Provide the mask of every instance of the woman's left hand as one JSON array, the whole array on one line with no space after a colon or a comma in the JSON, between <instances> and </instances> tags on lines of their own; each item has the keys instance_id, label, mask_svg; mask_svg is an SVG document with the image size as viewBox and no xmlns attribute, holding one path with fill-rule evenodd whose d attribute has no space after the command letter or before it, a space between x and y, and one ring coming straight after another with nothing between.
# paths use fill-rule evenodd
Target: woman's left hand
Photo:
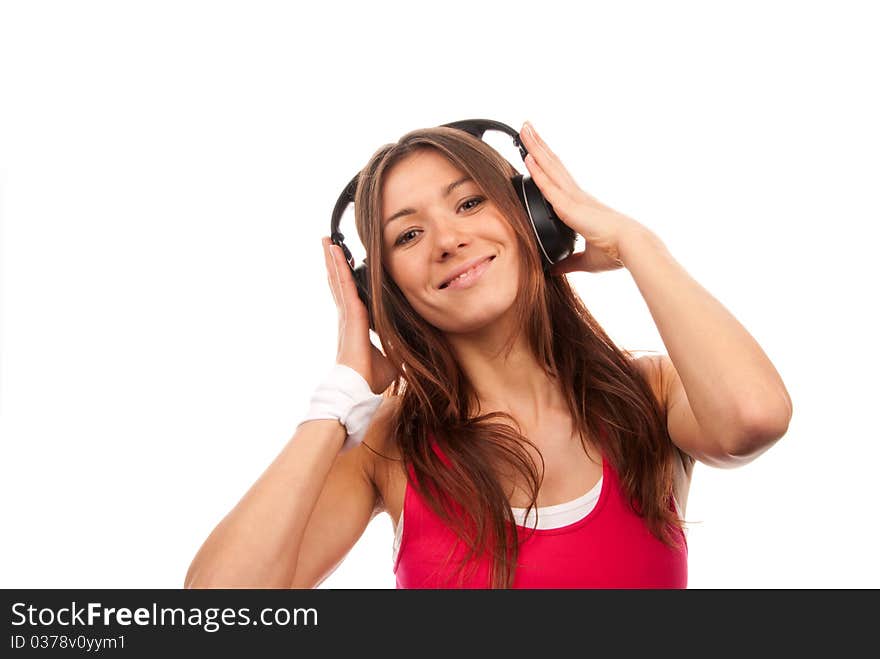
<instances>
[{"instance_id":1,"label":"woman's left hand","mask_svg":"<svg viewBox=\"0 0 880 659\"><path fill-rule=\"evenodd\" d=\"M557 275L574 271L599 272L617 269L625 266L619 258L619 245L625 234L640 226L636 221L604 205L580 188L559 159L536 133L530 123L526 122L520 132L520 136L529 154L525 161L530 175L559 218L568 226L584 238L586 245L585 251L572 254L551 267L550 273Z\"/></svg>"}]
</instances>

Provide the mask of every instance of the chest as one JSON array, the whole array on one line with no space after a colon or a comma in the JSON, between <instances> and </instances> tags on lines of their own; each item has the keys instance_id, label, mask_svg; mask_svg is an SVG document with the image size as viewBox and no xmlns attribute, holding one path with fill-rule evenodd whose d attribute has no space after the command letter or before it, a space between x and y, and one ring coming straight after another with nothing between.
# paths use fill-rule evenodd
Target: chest
<instances>
[{"instance_id":1,"label":"chest","mask_svg":"<svg viewBox=\"0 0 880 659\"><path fill-rule=\"evenodd\" d=\"M554 505L574 500L593 488L602 476L602 465L601 454L589 440L585 441L573 430L571 420L567 415L559 415L533 427L521 426L522 433L536 446L523 445L541 478L536 505L540 507ZM389 459L377 457L374 472L376 485L387 512L396 528L401 516L406 495L407 479L399 453L393 452ZM499 469L495 475L507 493L511 507L524 508L530 503L531 497L526 480L518 473L503 475Z\"/></svg>"}]
</instances>

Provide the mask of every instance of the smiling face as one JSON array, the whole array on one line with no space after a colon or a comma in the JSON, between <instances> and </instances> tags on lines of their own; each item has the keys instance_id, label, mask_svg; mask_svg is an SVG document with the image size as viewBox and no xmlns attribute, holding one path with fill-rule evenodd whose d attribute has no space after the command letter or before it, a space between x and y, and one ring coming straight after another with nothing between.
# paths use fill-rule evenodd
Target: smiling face
<instances>
[{"instance_id":1,"label":"smiling face","mask_svg":"<svg viewBox=\"0 0 880 659\"><path fill-rule=\"evenodd\" d=\"M510 224L474 181L436 150L427 148L408 155L386 172L382 190L381 232L384 267L414 310L428 322L444 332L461 334L483 329L498 319L511 308L518 290L520 261L516 237ZM464 277L448 283L456 273L474 263L479 264Z\"/></svg>"}]
</instances>

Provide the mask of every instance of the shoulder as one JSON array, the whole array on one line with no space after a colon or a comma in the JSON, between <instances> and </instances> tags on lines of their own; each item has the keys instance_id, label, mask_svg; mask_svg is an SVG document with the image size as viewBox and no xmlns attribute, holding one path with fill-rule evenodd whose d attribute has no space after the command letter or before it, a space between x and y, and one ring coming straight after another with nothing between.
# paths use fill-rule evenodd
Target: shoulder
<instances>
[{"instance_id":1,"label":"shoulder","mask_svg":"<svg viewBox=\"0 0 880 659\"><path fill-rule=\"evenodd\" d=\"M667 418L669 410L669 384L675 374L674 366L667 354L655 353L632 358L632 362L648 383L661 410ZM695 462L693 457L676 446L676 454L680 458L676 467L683 467L685 477L689 478Z\"/></svg>"},{"instance_id":2,"label":"shoulder","mask_svg":"<svg viewBox=\"0 0 880 659\"><path fill-rule=\"evenodd\" d=\"M662 354L649 354L631 358L632 363L647 382L660 406L664 411L666 408L666 396L663 385L663 380L662 375L665 367L663 361L666 356Z\"/></svg>"}]
</instances>

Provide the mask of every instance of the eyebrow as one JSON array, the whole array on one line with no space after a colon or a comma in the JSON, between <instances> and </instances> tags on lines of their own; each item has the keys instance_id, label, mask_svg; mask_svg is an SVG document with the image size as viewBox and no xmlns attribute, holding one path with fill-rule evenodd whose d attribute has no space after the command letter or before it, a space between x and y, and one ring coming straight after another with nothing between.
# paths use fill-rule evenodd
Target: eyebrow
<instances>
[{"instance_id":1,"label":"eyebrow","mask_svg":"<svg viewBox=\"0 0 880 659\"><path fill-rule=\"evenodd\" d=\"M468 174L448 185L445 189L440 189L444 197L448 197L456 187L473 180ZM384 221L383 228L388 226L392 222L404 216L416 213L415 209L407 207L398 211Z\"/></svg>"}]
</instances>

